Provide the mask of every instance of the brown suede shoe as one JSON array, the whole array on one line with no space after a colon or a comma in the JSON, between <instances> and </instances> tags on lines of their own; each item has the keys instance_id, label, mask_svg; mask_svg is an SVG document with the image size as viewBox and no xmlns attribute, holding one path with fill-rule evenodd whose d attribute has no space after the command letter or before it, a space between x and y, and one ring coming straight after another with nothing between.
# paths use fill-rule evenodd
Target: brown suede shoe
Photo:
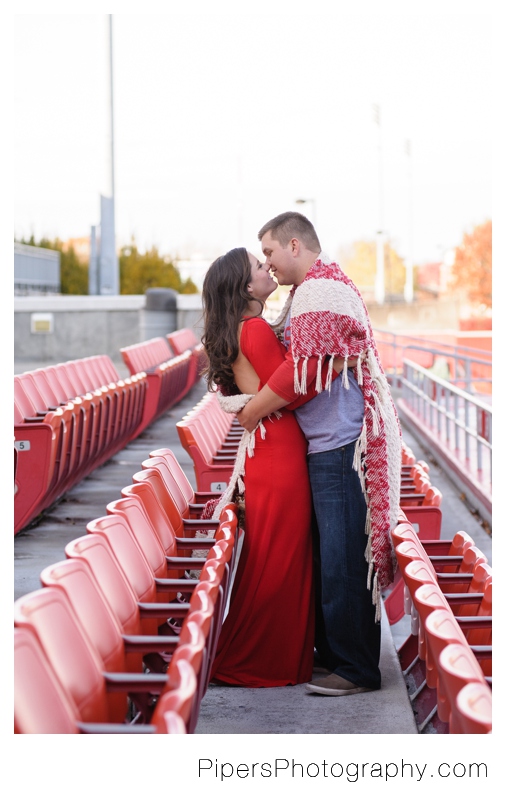
<instances>
[{"instance_id":1,"label":"brown suede shoe","mask_svg":"<svg viewBox=\"0 0 506 800\"><path fill-rule=\"evenodd\" d=\"M334 673L332 673L324 677L314 680L305 685L308 692L331 696L338 696L373 691L373 689L358 686Z\"/></svg>"}]
</instances>

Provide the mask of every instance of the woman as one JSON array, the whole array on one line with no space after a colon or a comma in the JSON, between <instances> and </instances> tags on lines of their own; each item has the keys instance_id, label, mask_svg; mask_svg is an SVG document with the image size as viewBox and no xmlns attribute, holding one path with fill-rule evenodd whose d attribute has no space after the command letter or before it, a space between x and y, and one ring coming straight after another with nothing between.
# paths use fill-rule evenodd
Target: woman
<instances>
[{"instance_id":1,"label":"woman","mask_svg":"<svg viewBox=\"0 0 506 800\"><path fill-rule=\"evenodd\" d=\"M257 428L253 457L245 456L245 537L231 599L230 610L224 622L212 671L212 680L226 684L253 687L279 686L306 682L312 678L314 634L314 613L312 579L311 500L306 460L307 442L291 410L283 409L281 416L264 419L265 437ZM206 376L209 390L218 388L223 395L256 394L284 359L285 349L261 314L266 300L277 287L267 268L243 248L237 248L218 258L209 268L203 284L204 332L202 339L209 361ZM287 409L291 409L311 398L314 394L309 392Z\"/></svg>"}]
</instances>

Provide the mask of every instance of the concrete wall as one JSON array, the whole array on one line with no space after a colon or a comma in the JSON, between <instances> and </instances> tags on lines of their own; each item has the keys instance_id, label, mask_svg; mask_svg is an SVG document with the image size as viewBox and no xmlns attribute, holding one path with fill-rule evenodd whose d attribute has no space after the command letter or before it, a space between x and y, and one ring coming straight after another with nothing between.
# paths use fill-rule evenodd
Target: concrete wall
<instances>
[{"instance_id":1,"label":"concrete wall","mask_svg":"<svg viewBox=\"0 0 506 800\"><path fill-rule=\"evenodd\" d=\"M120 348L157 336L164 336L173 330L185 327L193 328L199 337L201 328L199 322L202 312L200 295L178 295L177 317L172 313L152 312L145 309L145 295L115 296L31 296L14 298L14 355L15 365L20 364L30 370L35 364L46 365L98 354L108 354L116 364L121 361Z\"/></svg>"}]
</instances>

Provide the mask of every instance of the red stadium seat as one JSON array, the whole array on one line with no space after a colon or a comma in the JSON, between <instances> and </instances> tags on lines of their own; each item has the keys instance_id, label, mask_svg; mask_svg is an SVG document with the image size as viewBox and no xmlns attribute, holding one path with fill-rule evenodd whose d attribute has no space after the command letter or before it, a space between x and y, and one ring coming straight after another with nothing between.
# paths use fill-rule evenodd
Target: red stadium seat
<instances>
[{"instance_id":1,"label":"red stadium seat","mask_svg":"<svg viewBox=\"0 0 506 800\"><path fill-rule=\"evenodd\" d=\"M56 587L39 589L24 596L15 602L14 619L16 627L27 628L37 636L60 682L71 696L81 720L92 722L125 722L128 708L126 700L127 694L134 699L136 693L160 694L165 688L166 676L142 674L106 672L103 668L98 651L85 632L64 592ZM117 692L123 700L119 705L114 698Z\"/></svg>"},{"instance_id":2,"label":"red stadium seat","mask_svg":"<svg viewBox=\"0 0 506 800\"><path fill-rule=\"evenodd\" d=\"M151 733L186 734L186 727L181 713L185 710L186 696L181 690L183 683L191 683L191 674L187 669L184 678L180 678L180 686L176 688L176 680L173 678L173 690L164 694L159 700L150 725L140 725L105 723L86 723L81 720L71 695L67 692L60 682L36 635L27 628L14 628L14 733L21 734L52 733L62 734L93 733L109 734L120 733ZM183 670L179 664L179 674Z\"/></svg>"},{"instance_id":3,"label":"red stadium seat","mask_svg":"<svg viewBox=\"0 0 506 800\"><path fill-rule=\"evenodd\" d=\"M440 654L438 668L440 695L443 700L442 711L438 704L438 715L443 714L449 723L449 733L464 733L465 731L459 730L458 713L455 715L454 711L457 704L457 697L460 691L468 684L477 682L488 685L482 668L470 648L462 644L453 643L446 646Z\"/></svg>"},{"instance_id":4,"label":"red stadium seat","mask_svg":"<svg viewBox=\"0 0 506 800\"><path fill-rule=\"evenodd\" d=\"M463 687L457 696L452 718L457 729L455 733L474 734L488 734L492 732L492 694L490 688L479 681L469 683Z\"/></svg>"}]
</instances>

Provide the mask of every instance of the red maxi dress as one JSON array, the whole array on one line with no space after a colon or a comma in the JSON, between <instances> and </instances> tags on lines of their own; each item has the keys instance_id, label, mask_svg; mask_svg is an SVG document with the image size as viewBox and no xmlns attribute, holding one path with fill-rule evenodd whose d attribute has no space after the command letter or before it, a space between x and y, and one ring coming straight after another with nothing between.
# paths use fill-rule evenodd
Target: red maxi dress
<instances>
[{"instance_id":1,"label":"red maxi dress","mask_svg":"<svg viewBox=\"0 0 506 800\"><path fill-rule=\"evenodd\" d=\"M254 455L245 459L245 537L232 594L229 613L224 622L212 671L211 678L231 685L254 687L272 687L306 682L312 678L314 635L314 611L312 577L311 498L306 458L307 443L292 411L283 409L281 418L263 419L266 430L265 439L256 431ZM244 322L241 334L241 349L258 374L261 388L285 358L285 348L262 318L251 318Z\"/></svg>"}]
</instances>

